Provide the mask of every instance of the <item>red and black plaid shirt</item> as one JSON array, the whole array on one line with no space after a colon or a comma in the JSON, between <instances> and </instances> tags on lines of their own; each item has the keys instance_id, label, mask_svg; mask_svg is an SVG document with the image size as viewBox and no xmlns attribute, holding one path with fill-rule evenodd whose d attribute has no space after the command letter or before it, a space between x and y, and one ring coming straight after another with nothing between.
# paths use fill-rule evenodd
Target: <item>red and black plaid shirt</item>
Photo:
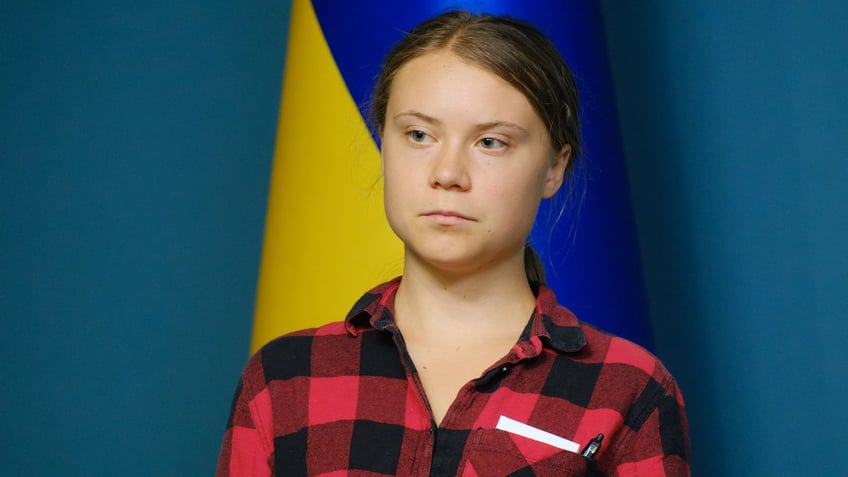
<instances>
[{"instance_id":1,"label":"red and black plaid shirt","mask_svg":"<svg viewBox=\"0 0 848 477\"><path fill-rule=\"evenodd\" d=\"M638 346L579 322L571 312L558 304L552 291L543 286L538 291L536 309L519 341L506 356L461 389L439 427L433 422L421 385L393 319L393 302L400 278L373 289L361 298L345 321L290 334L269 343L248 361L237 389L218 464L217 476L319 475L336 476L390 475L411 476L522 476L527 475L688 476L688 431L682 398L674 379L656 358ZM583 445L601 432L606 437L594 459L495 428L501 415Z\"/></svg>"}]
</instances>

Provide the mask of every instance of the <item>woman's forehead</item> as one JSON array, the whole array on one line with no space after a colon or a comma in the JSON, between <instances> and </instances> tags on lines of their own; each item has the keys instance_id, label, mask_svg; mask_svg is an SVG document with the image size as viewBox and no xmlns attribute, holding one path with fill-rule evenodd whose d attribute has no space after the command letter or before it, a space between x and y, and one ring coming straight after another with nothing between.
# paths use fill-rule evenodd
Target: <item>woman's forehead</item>
<instances>
[{"instance_id":1,"label":"woman's forehead","mask_svg":"<svg viewBox=\"0 0 848 477\"><path fill-rule=\"evenodd\" d=\"M441 113L450 114L464 113L488 116L485 121L511 122L521 124L528 121L528 115L537 116L530 103L523 93L496 74L449 51L442 49L422 55L410 60L400 67L393 81L389 96L389 117L402 111L411 110L438 119Z\"/></svg>"}]
</instances>

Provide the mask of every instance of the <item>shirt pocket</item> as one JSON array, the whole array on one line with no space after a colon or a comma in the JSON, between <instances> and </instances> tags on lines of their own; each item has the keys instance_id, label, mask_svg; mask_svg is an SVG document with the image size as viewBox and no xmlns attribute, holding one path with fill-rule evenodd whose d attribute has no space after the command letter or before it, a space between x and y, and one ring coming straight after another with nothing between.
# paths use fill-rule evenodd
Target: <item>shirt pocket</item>
<instances>
[{"instance_id":1,"label":"shirt pocket","mask_svg":"<svg viewBox=\"0 0 848 477\"><path fill-rule=\"evenodd\" d=\"M484 477L509 475L515 473L522 475L583 477L593 475L594 463L580 454L556 448L547 444L496 429L478 429L473 431L462 462L460 475L465 477L478 476Z\"/></svg>"}]
</instances>

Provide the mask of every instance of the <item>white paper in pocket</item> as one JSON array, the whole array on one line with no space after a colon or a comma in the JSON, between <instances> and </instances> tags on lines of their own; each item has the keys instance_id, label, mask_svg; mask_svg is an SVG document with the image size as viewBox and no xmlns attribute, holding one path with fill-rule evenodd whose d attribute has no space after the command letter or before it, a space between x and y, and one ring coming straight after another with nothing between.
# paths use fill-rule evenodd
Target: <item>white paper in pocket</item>
<instances>
[{"instance_id":1,"label":"white paper in pocket","mask_svg":"<svg viewBox=\"0 0 848 477\"><path fill-rule=\"evenodd\" d=\"M578 443L569 440L548 432L531 426L501 415L497 423L496 428L507 432L522 436L526 438L545 443L560 449L575 453L580 453L580 447Z\"/></svg>"}]
</instances>

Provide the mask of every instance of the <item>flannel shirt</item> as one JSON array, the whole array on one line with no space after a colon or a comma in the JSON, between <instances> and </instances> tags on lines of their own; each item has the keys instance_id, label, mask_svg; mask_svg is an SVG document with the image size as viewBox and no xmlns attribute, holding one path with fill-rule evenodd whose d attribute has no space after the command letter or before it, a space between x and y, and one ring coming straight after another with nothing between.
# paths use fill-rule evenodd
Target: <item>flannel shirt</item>
<instances>
[{"instance_id":1,"label":"flannel shirt","mask_svg":"<svg viewBox=\"0 0 848 477\"><path fill-rule=\"evenodd\" d=\"M407 476L503 476L507 475L688 476L688 429L682 397L671 375L655 357L637 345L578 321L570 311L558 304L551 289L538 287L536 308L521 337L507 355L461 389L438 427L432 418L423 389L393 319L394 296L400 281L400 277L368 292L357 302L345 321L286 335L266 345L248 361L237 388L217 467L217 476L321 475L332 476L392 475ZM583 445L601 432L605 437L594 459L496 428L501 415Z\"/></svg>"}]
</instances>

